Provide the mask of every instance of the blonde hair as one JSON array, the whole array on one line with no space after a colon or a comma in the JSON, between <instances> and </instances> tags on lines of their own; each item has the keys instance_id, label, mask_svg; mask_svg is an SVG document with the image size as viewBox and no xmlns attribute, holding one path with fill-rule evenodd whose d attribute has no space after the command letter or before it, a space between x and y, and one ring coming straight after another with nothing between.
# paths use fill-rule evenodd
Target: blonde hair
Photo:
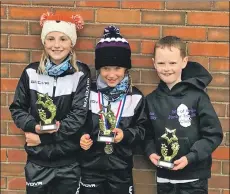
<instances>
[{"instance_id":1,"label":"blonde hair","mask_svg":"<svg viewBox=\"0 0 230 194\"><path fill-rule=\"evenodd\" d=\"M44 49L43 52L44 53L42 53L38 69L38 73L41 74L43 74L45 70L45 63L49 56L48 55L45 51ZM76 51L74 50L72 50L70 55L71 55L70 63L77 72L79 71L78 67L76 63L77 59L76 58Z\"/></svg>"}]
</instances>

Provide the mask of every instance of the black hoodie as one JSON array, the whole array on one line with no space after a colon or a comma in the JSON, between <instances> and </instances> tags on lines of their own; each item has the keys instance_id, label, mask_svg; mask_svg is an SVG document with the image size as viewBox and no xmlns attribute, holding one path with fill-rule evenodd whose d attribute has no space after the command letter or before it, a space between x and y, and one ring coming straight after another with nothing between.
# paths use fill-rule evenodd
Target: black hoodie
<instances>
[{"instance_id":1,"label":"black hoodie","mask_svg":"<svg viewBox=\"0 0 230 194\"><path fill-rule=\"evenodd\" d=\"M157 176L163 178L178 180L210 178L211 174L211 166L212 162L211 155L221 142L223 137L222 129L219 120L207 94L204 90L207 85L211 82L212 78L208 71L198 63L194 62L188 62L187 66L182 72L182 81L178 83L170 90L163 81L160 82L157 89L151 93L146 98L146 104L149 121L146 130L146 137L144 143L145 151L148 157L153 153L161 154L161 145L164 140L161 136L166 133L166 128L170 130L176 129L175 135L178 137L179 149L178 153L173 160L177 160L183 156L186 156L188 160L188 165L182 170L175 171L159 168L157 168Z\"/></svg>"}]
</instances>

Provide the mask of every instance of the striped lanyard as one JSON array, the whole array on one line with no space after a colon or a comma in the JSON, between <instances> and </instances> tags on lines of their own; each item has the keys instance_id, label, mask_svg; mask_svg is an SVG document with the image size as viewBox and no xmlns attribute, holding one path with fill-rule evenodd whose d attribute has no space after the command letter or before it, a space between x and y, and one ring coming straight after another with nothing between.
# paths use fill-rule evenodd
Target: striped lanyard
<instances>
[{"instance_id":1,"label":"striped lanyard","mask_svg":"<svg viewBox=\"0 0 230 194\"><path fill-rule=\"evenodd\" d=\"M122 114L124 107L126 99L126 94L120 101L118 107L118 109L116 115L116 128L118 127ZM104 101L103 94L100 92L98 92L98 98L99 106L99 110L102 110L102 108L104 113L105 111L104 105ZM107 122L103 114L100 114L100 117L102 121L103 119L106 129L108 129L107 124Z\"/></svg>"}]
</instances>

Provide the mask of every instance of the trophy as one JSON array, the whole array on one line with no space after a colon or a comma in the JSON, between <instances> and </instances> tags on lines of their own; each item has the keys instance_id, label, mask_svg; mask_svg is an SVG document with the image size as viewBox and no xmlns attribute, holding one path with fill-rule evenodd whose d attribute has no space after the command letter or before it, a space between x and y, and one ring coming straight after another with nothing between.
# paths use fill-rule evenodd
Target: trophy
<instances>
[{"instance_id":1,"label":"trophy","mask_svg":"<svg viewBox=\"0 0 230 194\"><path fill-rule=\"evenodd\" d=\"M105 142L106 144L104 150L106 154L110 154L113 152L113 148L112 143L114 142L115 134L115 133L111 131L116 127L116 118L112 110L111 109L111 104L107 105L109 106L105 106L101 105L105 108L107 108L107 112L106 113L102 110L101 109L98 113L104 116L105 121L103 121L102 116L99 120L99 125L100 131L99 129L98 137L97 141L101 142ZM110 127L108 130L106 124L110 126Z\"/></svg>"},{"instance_id":2,"label":"trophy","mask_svg":"<svg viewBox=\"0 0 230 194\"><path fill-rule=\"evenodd\" d=\"M158 162L158 167L163 168L172 169L174 166L173 159L177 154L179 150L180 147L178 143L178 139L176 135L175 136L176 130L176 129L171 130L167 128L165 128L166 130L164 134L160 137L163 138L165 141L165 143L161 143L161 154L162 156ZM169 137L170 136L172 137Z\"/></svg>"},{"instance_id":3,"label":"trophy","mask_svg":"<svg viewBox=\"0 0 230 194\"><path fill-rule=\"evenodd\" d=\"M41 121L40 122L40 129L44 131L47 130L56 130L58 126L56 124L56 120L54 120L54 119L56 115L56 106L53 102L53 100L47 95L49 94L44 94L38 93L38 101L37 99L36 104L41 105L41 107L42 108L38 109L39 116Z\"/></svg>"}]
</instances>

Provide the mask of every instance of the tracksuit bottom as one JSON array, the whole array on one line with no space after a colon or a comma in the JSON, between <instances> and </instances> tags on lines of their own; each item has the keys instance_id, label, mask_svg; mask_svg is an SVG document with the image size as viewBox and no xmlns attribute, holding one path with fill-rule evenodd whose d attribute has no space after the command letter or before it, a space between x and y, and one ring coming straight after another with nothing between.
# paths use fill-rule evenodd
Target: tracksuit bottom
<instances>
[{"instance_id":1,"label":"tracksuit bottom","mask_svg":"<svg viewBox=\"0 0 230 194\"><path fill-rule=\"evenodd\" d=\"M28 161L25 167L26 187L26 193L29 194L77 194L79 193L80 181L80 175L81 171L80 170L79 163L77 162L66 166L56 167L44 167Z\"/></svg>"},{"instance_id":2,"label":"tracksuit bottom","mask_svg":"<svg viewBox=\"0 0 230 194\"><path fill-rule=\"evenodd\" d=\"M173 183L157 183L157 194L208 194L208 180L206 179L202 179L204 180L198 180L193 182L183 183L171 184Z\"/></svg>"},{"instance_id":3,"label":"tracksuit bottom","mask_svg":"<svg viewBox=\"0 0 230 194\"><path fill-rule=\"evenodd\" d=\"M97 170L90 170L82 169L81 185L79 194L134 194L133 181L132 174L132 170L105 170L101 171Z\"/></svg>"}]
</instances>

